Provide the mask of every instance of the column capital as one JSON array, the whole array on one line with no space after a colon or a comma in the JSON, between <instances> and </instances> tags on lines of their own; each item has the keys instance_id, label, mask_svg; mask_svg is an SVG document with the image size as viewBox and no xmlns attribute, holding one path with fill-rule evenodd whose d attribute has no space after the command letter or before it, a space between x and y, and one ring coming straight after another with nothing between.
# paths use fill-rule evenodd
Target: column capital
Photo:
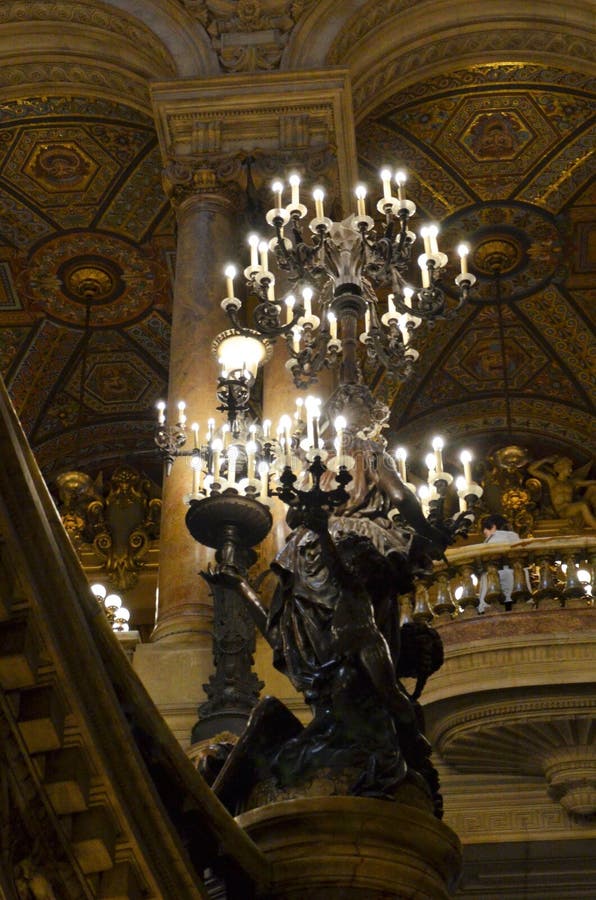
<instances>
[{"instance_id":1,"label":"column capital","mask_svg":"<svg viewBox=\"0 0 596 900\"><path fill-rule=\"evenodd\" d=\"M198 161L172 157L167 160L162 173L162 178L165 192L177 212L188 206L192 200L200 201L202 205L211 204L224 212L231 212L233 207L237 208L242 202L238 181L233 176L225 178L211 160L211 165ZM228 163L225 167L230 168Z\"/></svg>"},{"instance_id":2,"label":"column capital","mask_svg":"<svg viewBox=\"0 0 596 900\"><path fill-rule=\"evenodd\" d=\"M257 190L275 176L282 177L295 168L312 182L322 181L348 211L351 205L350 192L356 180L356 153L351 91L348 71L343 68L310 71L262 73L223 76L192 81L157 83L152 86L152 96L161 151L166 168L173 159L178 167L190 166L200 179L215 178L223 184L236 183L242 190L246 190L250 162L250 176Z\"/></svg>"}]
</instances>

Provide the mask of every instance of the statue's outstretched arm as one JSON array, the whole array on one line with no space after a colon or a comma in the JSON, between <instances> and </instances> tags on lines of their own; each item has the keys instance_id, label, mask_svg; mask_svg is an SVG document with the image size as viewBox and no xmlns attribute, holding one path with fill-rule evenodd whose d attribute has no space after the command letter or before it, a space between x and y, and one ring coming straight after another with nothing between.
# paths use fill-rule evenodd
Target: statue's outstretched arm
<instances>
[{"instance_id":1,"label":"statue's outstretched arm","mask_svg":"<svg viewBox=\"0 0 596 900\"><path fill-rule=\"evenodd\" d=\"M263 636L271 643L268 631L268 614L261 602L260 596L250 584L246 578L237 571L228 567L216 569L209 567L207 571L201 572L202 577L211 585L219 586L233 590L243 599L256 626Z\"/></svg>"}]
</instances>

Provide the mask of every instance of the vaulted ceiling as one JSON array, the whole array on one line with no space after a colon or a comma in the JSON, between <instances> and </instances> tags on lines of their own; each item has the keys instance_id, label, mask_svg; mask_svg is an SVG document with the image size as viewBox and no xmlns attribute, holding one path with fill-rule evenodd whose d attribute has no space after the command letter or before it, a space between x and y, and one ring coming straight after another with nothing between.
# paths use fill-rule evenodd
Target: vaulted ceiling
<instances>
[{"instance_id":1,"label":"vaulted ceiling","mask_svg":"<svg viewBox=\"0 0 596 900\"><path fill-rule=\"evenodd\" d=\"M472 268L479 280L474 299L456 319L438 324L420 340L421 358L415 378L401 386L388 388L393 402L392 428L404 442L420 443L440 426L449 438L477 440L478 445L526 441L546 450L564 448L580 462L586 461L594 420L594 217L593 92L594 54L588 33L589 3L562 4L558 20L550 4L536 3L532 15L518 15L516 3L499 3L501 20L436 0L412 2L362 2L289 4L274 0L237 4L235 27L257 36L269 21L280 41L280 53L241 59L224 53L230 3L167 0L55 3L8 1L0 9L0 369L44 472L51 481L63 468L86 467L93 471L120 458L151 460L153 407L167 387L175 225L161 182L161 165L148 91L151 80L216 74L231 68L346 66L352 73L360 173L371 185L386 162L406 167L420 220L441 220L444 245L452 248L464 234L473 247ZM369 373L379 390L386 390L379 372Z\"/></svg>"}]
</instances>

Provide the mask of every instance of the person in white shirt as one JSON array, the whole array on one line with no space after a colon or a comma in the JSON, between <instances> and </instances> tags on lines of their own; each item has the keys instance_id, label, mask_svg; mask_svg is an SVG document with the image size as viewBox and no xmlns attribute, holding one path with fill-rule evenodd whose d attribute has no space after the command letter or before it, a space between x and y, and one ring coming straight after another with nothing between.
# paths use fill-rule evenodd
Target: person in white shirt
<instances>
[{"instance_id":1,"label":"person in white shirt","mask_svg":"<svg viewBox=\"0 0 596 900\"><path fill-rule=\"evenodd\" d=\"M484 543L505 543L512 544L517 542L521 539L517 533L509 529L508 523L502 515L494 514L484 518L481 523L482 530L485 538ZM506 605L512 602L511 594L513 587L513 570L508 566L498 571L499 579ZM479 600L478 613L484 613L491 605L485 602L487 590L487 576L484 572L479 581Z\"/></svg>"}]
</instances>

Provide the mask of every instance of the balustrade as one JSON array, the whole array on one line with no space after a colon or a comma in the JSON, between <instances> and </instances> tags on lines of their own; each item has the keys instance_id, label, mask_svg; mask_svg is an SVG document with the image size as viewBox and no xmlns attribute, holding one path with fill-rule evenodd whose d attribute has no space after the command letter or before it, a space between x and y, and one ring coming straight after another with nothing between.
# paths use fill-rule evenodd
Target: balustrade
<instances>
[{"instance_id":1,"label":"balustrade","mask_svg":"<svg viewBox=\"0 0 596 900\"><path fill-rule=\"evenodd\" d=\"M489 615L544 609L593 607L594 603L592 592L596 562L596 535L552 537L522 540L514 544L469 544L448 550L446 554L447 562L438 563L428 587L434 625L455 619L470 619L482 614ZM507 596L503 589L504 581L507 585Z\"/></svg>"}]
</instances>

